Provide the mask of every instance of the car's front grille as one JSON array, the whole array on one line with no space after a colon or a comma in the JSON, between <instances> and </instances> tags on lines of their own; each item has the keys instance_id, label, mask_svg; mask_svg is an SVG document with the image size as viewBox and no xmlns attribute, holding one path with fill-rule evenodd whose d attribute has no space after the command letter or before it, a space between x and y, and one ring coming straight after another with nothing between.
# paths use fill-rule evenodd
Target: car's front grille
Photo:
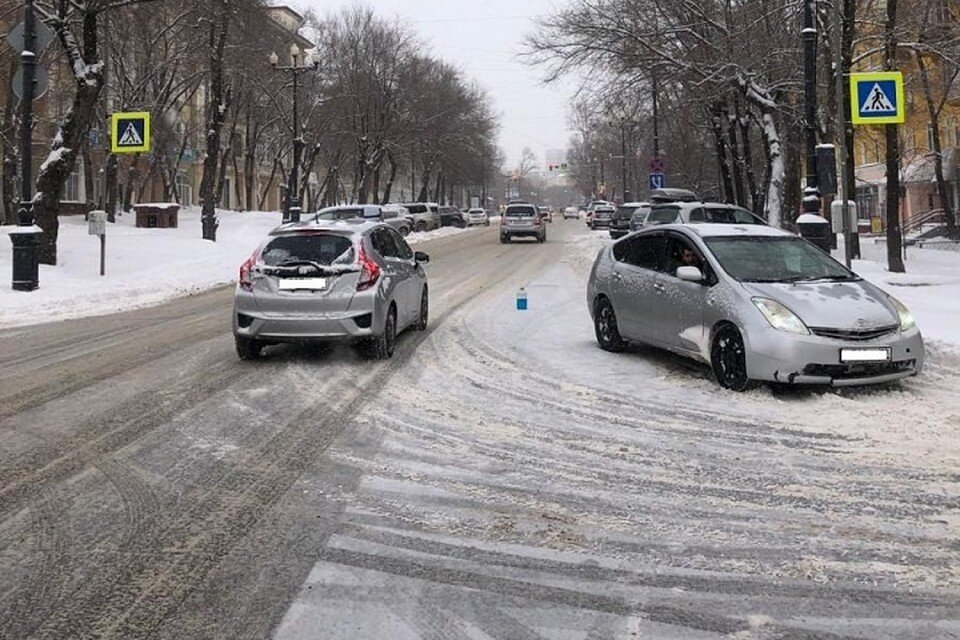
<instances>
[{"instance_id":1,"label":"car's front grille","mask_svg":"<svg viewBox=\"0 0 960 640\"><path fill-rule=\"evenodd\" d=\"M839 380L846 379L869 378L912 370L916 367L916 359L907 361L875 363L840 364L836 365L812 364L806 366L803 371L803 375L816 376L824 376Z\"/></svg>"},{"instance_id":2,"label":"car's front grille","mask_svg":"<svg viewBox=\"0 0 960 640\"><path fill-rule=\"evenodd\" d=\"M899 329L898 325L892 325L878 328L852 330L817 327L810 327L810 331L815 335L822 337L840 340L857 341L863 341L876 339L894 333Z\"/></svg>"}]
</instances>

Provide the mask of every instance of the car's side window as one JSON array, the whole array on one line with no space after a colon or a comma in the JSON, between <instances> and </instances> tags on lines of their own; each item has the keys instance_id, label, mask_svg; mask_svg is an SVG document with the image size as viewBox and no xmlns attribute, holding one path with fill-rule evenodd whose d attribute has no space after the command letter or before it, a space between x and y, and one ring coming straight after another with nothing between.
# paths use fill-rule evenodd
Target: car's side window
<instances>
[{"instance_id":1,"label":"car's side window","mask_svg":"<svg viewBox=\"0 0 960 640\"><path fill-rule=\"evenodd\" d=\"M705 222L706 220L704 209L701 207L693 210L690 215L690 222Z\"/></svg>"},{"instance_id":2,"label":"car's side window","mask_svg":"<svg viewBox=\"0 0 960 640\"><path fill-rule=\"evenodd\" d=\"M397 250L392 238L389 234L388 230L382 228L378 228L373 231L371 235L371 240L374 248L382 257L398 257Z\"/></svg>"},{"instance_id":3,"label":"car's side window","mask_svg":"<svg viewBox=\"0 0 960 640\"><path fill-rule=\"evenodd\" d=\"M662 268L664 250L667 238L661 234L649 234L629 238L614 245L614 257L619 261L634 266L659 272Z\"/></svg>"},{"instance_id":4,"label":"car's side window","mask_svg":"<svg viewBox=\"0 0 960 640\"><path fill-rule=\"evenodd\" d=\"M713 272L703 254L692 242L685 238L671 234L667 250L667 265L665 270L669 275L676 276L677 269L682 266L694 266L702 271L705 281L710 283L714 282Z\"/></svg>"},{"instance_id":5,"label":"car's side window","mask_svg":"<svg viewBox=\"0 0 960 640\"><path fill-rule=\"evenodd\" d=\"M763 221L747 210L737 208L733 210L733 216L736 223L741 224L763 224Z\"/></svg>"},{"instance_id":6,"label":"car's side window","mask_svg":"<svg viewBox=\"0 0 960 640\"><path fill-rule=\"evenodd\" d=\"M407 260L412 260L414 256L414 252L408 244L398 232L393 229L390 229L386 232L390 235L397 250L397 255L401 258Z\"/></svg>"}]
</instances>

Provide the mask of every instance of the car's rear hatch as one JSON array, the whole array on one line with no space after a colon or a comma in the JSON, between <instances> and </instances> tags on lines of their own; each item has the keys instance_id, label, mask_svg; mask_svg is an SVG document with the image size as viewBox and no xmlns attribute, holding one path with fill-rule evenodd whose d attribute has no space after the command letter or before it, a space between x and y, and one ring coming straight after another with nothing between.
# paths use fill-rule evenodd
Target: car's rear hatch
<instances>
[{"instance_id":1,"label":"car's rear hatch","mask_svg":"<svg viewBox=\"0 0 960 640\"><path fill-rule=\"evenodd\" d=\"M531 230L539 228L540 222L540 217L536 209L532 206L512 206L507 208L505 213L501 220L501 225L508 230Z\"/></svg>"},{"instance_id":2,"label":"car's rear hatch","mask_svg":"<svg viewBox=\"0 0 960 640\"><path fill-rule=\"evenodd\" d=\"M347 312L356 293L362 269L356 264L357 249L350 235L322 232L284 235L274 238L264 247L260 259L251 271L252 290L258 309L266 315L286 316L303 314L320 317Z\"/></svg>"}]
</instances>

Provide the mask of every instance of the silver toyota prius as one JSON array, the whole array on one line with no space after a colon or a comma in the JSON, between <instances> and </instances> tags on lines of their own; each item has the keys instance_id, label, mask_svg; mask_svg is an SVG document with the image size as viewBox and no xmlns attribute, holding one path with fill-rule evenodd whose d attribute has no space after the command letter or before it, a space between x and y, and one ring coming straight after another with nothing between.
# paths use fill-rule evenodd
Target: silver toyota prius
<instances>
[{"instance_id":1,"label":"silver toyota prius","mask_svg":"<svg viewBox=\"0 0 960 640\"><path fill-rule=\"evenodd\" d=\"M238 357L246 360L259 358L265 346L281 343L304 343L346 340L358 344L369 357L383 359L393 356L396 334L409 327L425 331L428 320L428 286L423 264L430 260L426 254L414 252L398 232L386 224L352 220L293 223L278 227L240 268L233 313L233 329Z\"/></svg>"},{"instance_id":2,"label":"silver toyota prius","mask_svg":"<svg viewBox=\"0 0 960 640\"><path fill-rule=\"evenodd\" d=\"M600 250L589 279L586 298L600 348L620 352L630 341L642 342L709 363L721 387L741 391L754 381L849 386L887 382L918 374L923 367L924 347L921 334L909 310L899 301L853 273L809 242L784 231L765 226L716 224L688 225L673 224L644 229Z\"/></svg>"}]
</instances>

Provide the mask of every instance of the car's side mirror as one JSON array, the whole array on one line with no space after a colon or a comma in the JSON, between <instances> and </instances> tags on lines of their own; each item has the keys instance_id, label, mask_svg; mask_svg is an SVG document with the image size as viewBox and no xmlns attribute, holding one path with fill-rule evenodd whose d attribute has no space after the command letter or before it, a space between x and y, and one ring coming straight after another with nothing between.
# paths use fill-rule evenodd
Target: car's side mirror
<instances>
[{"instance_id":1,"label":"car's side mirror","mask_svg":"<svg viewBox=\"0 0 960 640\"><path fill-rule=\"evenodd\" d=\"M416 251L414 256L417 263L429 263L430 259L429 255L423 252Z\"/></svg>"},{"instance_id":2,"label":"car's side mirror","mask_svg":"<svg viewBox=\"0 0 960 640\"><path fill-rule=\"evenodd\" d=\"M680 280L697 283L702 283L704 279L702 272L698 267L690 266L680 266L677 270L676 275Z\"/></svg>"}]
</instances>

